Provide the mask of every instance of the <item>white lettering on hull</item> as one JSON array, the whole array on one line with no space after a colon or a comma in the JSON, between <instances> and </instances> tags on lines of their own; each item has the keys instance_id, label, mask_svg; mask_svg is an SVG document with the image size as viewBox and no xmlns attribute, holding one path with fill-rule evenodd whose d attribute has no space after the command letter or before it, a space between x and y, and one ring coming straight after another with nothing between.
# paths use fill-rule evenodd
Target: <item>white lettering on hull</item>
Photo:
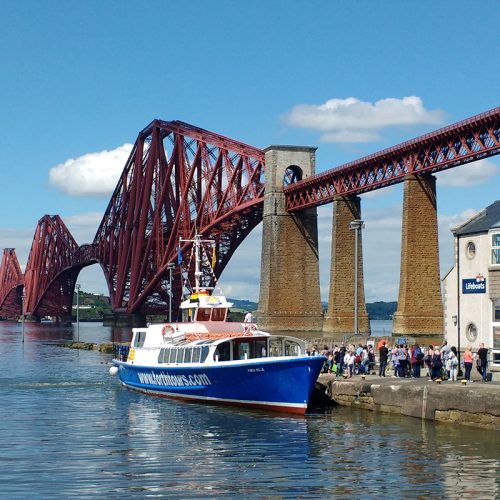
<instances>
[{"instance_id":1,"label":"white lettering on hull","mask_svg":"<svg viewBox=\"0 0 500 500\"><path fill-rule=\"evenodd\" d=\"M206 374L192 375L171 375L163 373L157 373L137 372L139 380L142 384L146 384L162 386L184 387L206 385L211 385L211 382L209 378Z\"/></svg>"}]
</instances>

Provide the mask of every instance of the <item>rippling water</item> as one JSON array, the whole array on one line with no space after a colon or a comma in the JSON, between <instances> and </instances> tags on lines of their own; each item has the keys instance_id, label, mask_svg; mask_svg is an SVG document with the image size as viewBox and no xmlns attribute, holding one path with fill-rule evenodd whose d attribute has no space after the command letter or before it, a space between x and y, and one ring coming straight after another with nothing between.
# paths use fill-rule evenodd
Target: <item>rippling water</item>
<instances>
[{"instance_id":1,"label":"rippling water","mask_svg":"<svg viewBox=\"0 0 500 500\"><path fill-rule=\"evenodd\" d=\"M317 411L305 417L290 417L277 414L177 402L146 396L124 389L108 373L110 356L93 352L70 350L56 344L76 337L76 329L26 324L25 343L21 344L21 325L0 321L0 497L12 499L31 498L214 498L244 496L255 498L417 498L427 496L438 498L495 498L500 496L500 433L424 422L407 417L397 417L341 408ZM80 340L100 342L127 338L128 332L84 324L80 328Z\"/></svg>"}]
</instances>

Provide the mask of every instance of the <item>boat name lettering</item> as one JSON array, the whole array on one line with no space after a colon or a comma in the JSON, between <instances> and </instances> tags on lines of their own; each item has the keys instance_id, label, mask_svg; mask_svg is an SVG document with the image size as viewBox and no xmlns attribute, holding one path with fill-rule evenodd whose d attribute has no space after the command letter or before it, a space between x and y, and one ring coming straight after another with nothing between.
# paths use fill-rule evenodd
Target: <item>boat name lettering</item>
<instances>
[{"instance_id":1,"label":"boat name lettering","mask_svg":"<svg viewBox=\"0 0 500 500\"><path fill-rule=\"evenodd\" d=\"M265 370L264 368L260 367L258 368L250 368L246 371L251 372L264 372Z\"/></svg>"},{"instance_id":2,"label":"boat name lettering","mask_svg":"<svg viewBox=\"0 0 500 500\"><path fill-rule=\"evenodd\" d=\"M137 372L138 378L142 384L148 384L164 386L188 386L211 385L211 382L209 378L206 374L188 375L170 375L166 373L157 373Z\"/></svg>"}]
</instances>

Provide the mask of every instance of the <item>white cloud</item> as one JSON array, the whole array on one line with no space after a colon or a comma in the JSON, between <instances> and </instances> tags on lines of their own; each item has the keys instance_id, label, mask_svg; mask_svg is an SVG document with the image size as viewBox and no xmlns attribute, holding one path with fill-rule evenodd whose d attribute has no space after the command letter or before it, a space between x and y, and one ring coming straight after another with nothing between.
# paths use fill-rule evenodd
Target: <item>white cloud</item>
<instances>
[{"instance_id":1,"label":"white cloud","mask_svg":"<svg viewBox=\"0 0 500 500\"><path fill-rule=\"evenodd\" d=\"M321 140L325 142L364 142L373 141L379 138L378 131L389 126L408 126L422 124L440 124L443 120L443 113L439 110L426 110L421 98L417 96L409 96L401 98L385 98L373 103L362 101L353 97L342 99L331 99L322 104L300 104L293 107L291 111L283 115L283 120L290 126L300 128L307 128L323 132Z\"/></svg>"},{"instance_id":2,"label":"white cloud","mask_svg":"<svg viewBox=\"0 0 500 500\"><path fill-rule=\"evenodd\" d=\"M92 243L96 232L102 219L104 214L101 212L89 212L66 217L62 217L65 224L79 245L88 243Z\"/></svg>"},{"instance_id":3,"label":"white cloud","mask_svg":"<svg viewBox=\"0 0 500 500\"><path fill-rule=\"evenodd\" d=\"M440 172L436 173L437 180L440 186L461 187L469 187L473 185L479 185L484 184L494 177L500 174L500 168L491 160L487 159L483 159Z\"/></svg>"},{"instance_id":4,"label":"white cloud","mask_svg":"<svg viewBox=\"0 0 500 500\"><path fill-rule=\"evenodd\" d=\"M364 210L363 215L365 222L365 228L363 232L363 250L365 297L367 302L382 300L387 301L396 301L398 296L401 249L402 208L400 204L395 204L386 208Z\"/></svg>"},{"instance_id":5,"label":"white cloud","mask_svg":"<svg viewBox=\"0 0 500 500\"><path fill-rule=\"evenodd\" d=\"M444 276L454 264L455 257L454 238L451 230L468 220L478 212L472 209L466 209L459 213L450 215L444 214L438 214L438 231L440 260L440 268L441 276Z\"/></svg>"},{"instance_id":6,"label":"white cloud","mask_svg":"<svg viewBox=\"0 0 500 500\"><path fill-rule=\"evenodd\" d=\"M380 135L378 133L366 131L354 130L340 130L340 131L324 133L321 137L321 142L334 143L355 143L374 142L380 139Z\"/></svg>"},{"instance_id":7,"label":"white cloud","mask_svg":"<svg viewBox=\"0 0 500 500\"><path fill-rule=\"evenodd\" d=\"M377 189L360 194L361 200L370 200L383 198L391 196L395 193L396 189L396 185L391 185L389 186L385 186L382 190L382 188Z\"/></svg>"},{"instance_id":8,"label":"white cloud","mask_svg":"<svg viewBox=\"0 0 500 500\"><path fill-rule=\"evenodd\" d=\"M49 171L49 182L62 191L72 196L106 196L112 193L116 185L133 146L130 144L125 144L113 150L86 154L75 159L71 158L62 163L52 167Z\"/></svg>"},{"instance_id":9,"label":"white cloud","mask_svg":"<svg viewBox=\"0 0 500 500\"><path fill-rule=\"evenodd\" d=\"M220 285L226 296L234 298L258 301L260 290L260 274L262 235L262 224L258 224L240 245L231 258L220 279Z\"/></svg>"},{"instance_id":10,"label":"white cloud","mask_svg":"<svg viewBox=\"0 0 500 500\"><path fill-rule=\"evenodd\" d=\"M30 230L21 230L6 228L0 228L0 241L1 251L3 254L3 249L8 248L14 248L22 271L24 272L27 262L33 239L35 231L35 226Z\"/></svg>"}]
</instances>

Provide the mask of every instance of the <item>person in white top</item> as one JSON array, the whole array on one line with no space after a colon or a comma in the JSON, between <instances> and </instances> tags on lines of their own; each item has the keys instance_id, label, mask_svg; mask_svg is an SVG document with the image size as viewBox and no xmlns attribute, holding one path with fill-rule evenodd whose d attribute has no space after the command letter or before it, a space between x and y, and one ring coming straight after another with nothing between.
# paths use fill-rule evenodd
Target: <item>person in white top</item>
<instances>
[{"instance_id":1,"label":"person in white top","mask_svg":"<svg viewBox=\"0 0 500 500\"><path fill-rule=\"evenodd\" d=\"M349 351L345 354L344 359L344 365L346 365L348 369L347 372L350 379L353 376L354 370L355 355L353 351Z\"/></svg>"},{"instance_id":2,"label":"person in white top","mask_svg":"<svg viewBox=\"0 0 500 500\"><path fill-rule=\"evenodd\" d=\"M457 381L458 363L459 365L458 358L455 352L454 347L452 347L449 352L447 361L446 362L446 368L449 373L449 381Z\"/></svg>"},{"instance_id":3,"label":"person in white top","mask_svg":"<svg viewBox=\"0 0 500 500\"><path fill-rule=\"evenodd\" d=\"M244 317L244 322L247 323L253 323L253 316L251 312L249 310Z\"/></svg>"}]
</instances>

